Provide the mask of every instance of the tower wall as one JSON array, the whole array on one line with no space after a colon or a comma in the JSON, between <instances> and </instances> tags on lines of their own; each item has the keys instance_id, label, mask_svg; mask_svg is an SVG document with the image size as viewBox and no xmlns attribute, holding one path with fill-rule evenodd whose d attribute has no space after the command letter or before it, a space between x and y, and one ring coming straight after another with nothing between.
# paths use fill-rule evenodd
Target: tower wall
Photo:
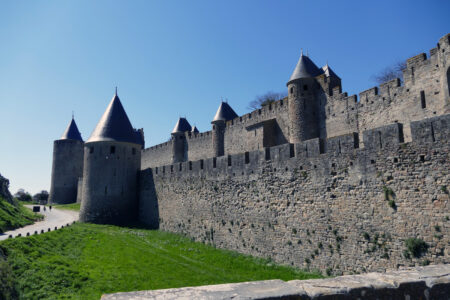
<instances>
[{"instance_id":1,"label":"tower wall","mask_svg":"<svg viewBox=\"0 0 450 300\"><path fill-rule=\"evenodd\" d=\"M49 204L60 204L75 203L77 198L77 194L78 178L82 176L83 170L83 142L76 140L65 139L54 141L53 152L53 161L52 168L51 185L49 197Z\"/></svg>"},{"instance_id":2,"label":"tower wall","mask_svg":"<svg viewBox=\"0 0 450 300\"><path fill-rule=\"evenodd\" d=\"M212 138L213 149L213 153L215 157L219 157L224 155L224 142L225 126L225 122L223 121L218 121L213 123Z\"/></svg>"},{"instance_id":3,"label":"tower wall","mask_svg":"<svg viewBox=\"0 0 450 300\"><path fill-rule=\"evenodd\" d=\"M84 165L82 195L82 201L80 213L80 221L105 224L123 224L131 221L135 221L137 216L137 186L141 155L140 145L120 142L94 142L85 144L84 153Z\"/></svg>"},{"instance_id":4,"label":"tower wall","mask_svg":"<svg viewBox=\"0 0 450 300\"><path fill-rule=\"evenodd\" d=\"M173 163L181 162L185 161L185 148L186 140L184 132L180 132L182 133L173 133L172 136L172 149Z\"/></svg>"},{"instance_id":5,"label":"tower wall","mask_svg":"<svg viewBox=\"0 0 450 300\"><path fill-rule=\"evenodd\" d=\"M315 138L319 136L318 119L318 110L314 91L316 88L316 84L314 78L304 78L289 83L288 86L289 108L290 126L290 143L296 143Z\"/></svg>"}]
</instances>

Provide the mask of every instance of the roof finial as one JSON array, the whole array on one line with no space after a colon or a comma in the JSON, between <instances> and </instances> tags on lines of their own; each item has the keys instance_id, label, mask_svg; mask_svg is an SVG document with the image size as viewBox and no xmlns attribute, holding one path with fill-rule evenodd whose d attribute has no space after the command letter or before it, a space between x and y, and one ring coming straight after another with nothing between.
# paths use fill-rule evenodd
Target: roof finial
<instances>
[{"instance_id":1,"label":"roof finial","mask_svg":"<svg viewBox=\"0 0 450 300\"><path fill-rule=\"evenodd\" d=\"M115 96L117 96L117 85L115 88Z\"/></svg>"},{"instance_id":2,"label":"roof finial","mask_svg":"<svg viewBox=\"0 0 450 300\"><path fill-rule=\"evenodd\" d=\"M74 111L72 109L72 121L74 118Z\"/></svg>"},{"instance_id":3,"label":"roof finial","mask_svg":"<svg viewBox=\"0 0 450 300\"><path fill-rule=\"evenodd\" d=\"M301 48L301 56L303 56L303 48Z\"/></svg>"}]
</instances>

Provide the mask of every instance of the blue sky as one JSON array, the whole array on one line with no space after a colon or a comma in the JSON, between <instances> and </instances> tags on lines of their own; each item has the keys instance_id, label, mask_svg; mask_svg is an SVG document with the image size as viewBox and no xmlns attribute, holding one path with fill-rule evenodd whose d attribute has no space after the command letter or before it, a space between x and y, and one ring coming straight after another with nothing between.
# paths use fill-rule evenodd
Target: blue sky
<instances>
[{"instance_id":1,"label":"blue sky","mask_svg":"<svg viewBox=\"0 0 450 300\"><path fill-rule=\"evenodd\" d=\"M439 38L450 31L450 1L267 1L261 0L237 1L119 1L115 0L101 1L84 0L70 1L4 1L0 1L0 173L10 179L13 194L19 188L35 193L43 189L49 190L51 169L53 140L60 137L75 110L75 118L84 139L88 138L112 97L116 84L123 104L134 127L145 129L146 147L166 141L179 116L184 116L202 131L208 130L221 98L226 98L239 115L249 112L246 105L257 96L270 91L284 91L286 83L303 48L317 65L322 66L327 62L342 79L344 91L353 94L374 86L371 76L398 60L407 58L435 47Z\"/></svg>"}]
</instances>

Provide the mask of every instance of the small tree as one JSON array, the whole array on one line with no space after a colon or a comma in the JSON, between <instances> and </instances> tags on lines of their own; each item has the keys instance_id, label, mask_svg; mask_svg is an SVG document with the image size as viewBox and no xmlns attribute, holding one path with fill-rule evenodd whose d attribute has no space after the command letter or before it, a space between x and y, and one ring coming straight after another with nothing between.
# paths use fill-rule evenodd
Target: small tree
<instances>
[{"instance_id":1,"label":"small tree","mask_svg":"<svg viewBox=\"0 0 450 300\"><path fill-rule=\"evenodd\" d=\"M381 71L379 73L372 76L373 80L378 84L381 84L387 82L396 78L400 78L400 79L403 83L403 70L406 69L406 62L404 61L397 61L397 62Z\"/></svg>"},{"instance_id":2,"label":"small tree","mask_svg":"<svg viewBox=\"0 0 450 300\"><path fill-rule=\"evenodd\" d=\"M248 108L252 110L255 110L279 100L283 99L287 96L286 92L275 93L277 92L268 91L266 94L258 96L255 99L249 103Z\"/></svg>"},{"instance_id":3,"label":"small tree","mask_svg":"<svg viewBox=\"0 0 450 300\"><path fill-rule=\"evenodd\" d=\"M15 195L13 196L16 198L20 201L24 201L31 202L32 200L32 196L27 192L23 189L19 189Z\"/></svg>"},{"instance_id":4,"label":"small tree","mask_svg":"<svg viewBox=\"0 0 450 300\"><path fill-rule=\"evenodd\" d=\"M41 192L34 195L33 197L33 201L37 202L41 204L46 204L48 200L49 196L49 194L46 190L42 190Z\"/></svg>"}]
</instances>

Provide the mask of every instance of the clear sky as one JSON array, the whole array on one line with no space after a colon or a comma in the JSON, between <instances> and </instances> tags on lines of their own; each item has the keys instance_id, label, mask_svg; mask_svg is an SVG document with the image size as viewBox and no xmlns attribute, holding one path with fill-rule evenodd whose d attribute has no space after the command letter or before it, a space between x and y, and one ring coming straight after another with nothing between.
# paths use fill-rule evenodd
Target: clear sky
<instances>
[{"instance_id":1,"label":"clear sky","mask_svg":"<svg viewBox=\"0 0 450 300\"><path fill-rule=\"evenodd\" d=\"M113 0L33 1L1 0L0 8L0 173L10 179L13 194L21 187L32 193L50 188L53 141L61 136L71 118L72 110L84 140L88 138L112 97L115 85L134 128L145 128L146 147L166 141L179 116L184 116L201 131L207 131L223 96L239 115L249 112L246 105L257 96L270 91L278 92L286 89L285 85L296 64L302 47L319 67L327 62L342 79L344 91L354 94L374 86L371 76L398 60L407 58L435 47L438 39L450 31L450 1L391 1L287 1L282 0L172 1L121 1Z\"/></svg>"}]
</instances>

